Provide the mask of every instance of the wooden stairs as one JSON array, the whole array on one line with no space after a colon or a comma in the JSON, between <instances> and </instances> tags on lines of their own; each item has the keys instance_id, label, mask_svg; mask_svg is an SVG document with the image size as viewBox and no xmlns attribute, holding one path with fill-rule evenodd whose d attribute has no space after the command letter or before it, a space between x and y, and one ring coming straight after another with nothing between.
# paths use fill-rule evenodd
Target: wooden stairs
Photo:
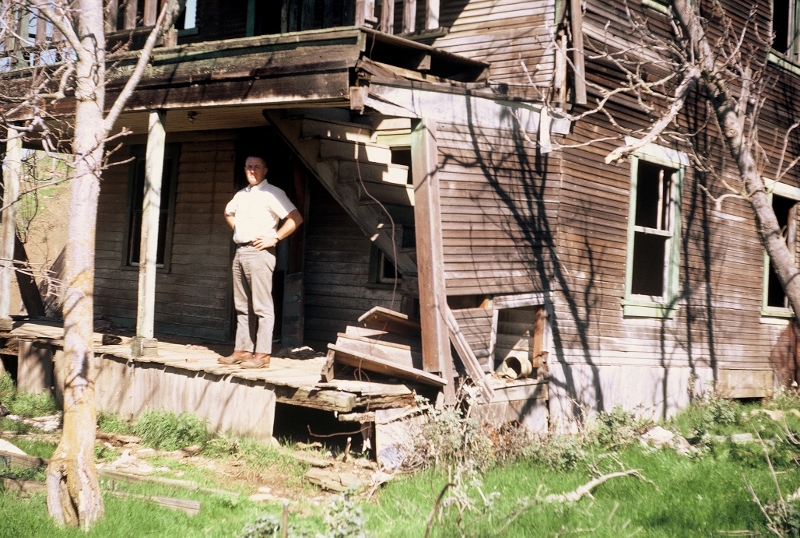
<instances>
[{"instance_id":1,"label":"wooden stairs","mask_svg":"<svg viewBox=\"0 0 800 538\"><path fill-rule=\"evenodd\" d=\"M402 274L412 276L417 274L413 235L414 219L413 215L414 193L410 180L410 171L407 165L393 163L392 145L381 140L381 126L372 124L369 117L359 116L355 122L347 109L316 109L300 111L265 110L265 116L330 193L389 260L395 263ZM391 130L389 140L407 140L411 127L393 125Z\"/></svg>"},{"instance_id":2,"label":"wooden stairs","mask_svg":"<svg viewBox=\"0 0 800 538\"><path fill-rule=\"evenodd\" d=\"M421 347L421 331L419 323L404 314L376 306L358 319L364 327L348 326L345 332L338 335L336 343L328 345L328 359L322 373L323 381L330 382L336 377L336 364L342 364L353 368L441 388L449 382L441 377L423 370ZM461 332L455 319L448 309L448 322L451 340L474 383L479 387L486 402L491 402L494 397L494 392L469 345Z\"/></svg>"}]
</instances>

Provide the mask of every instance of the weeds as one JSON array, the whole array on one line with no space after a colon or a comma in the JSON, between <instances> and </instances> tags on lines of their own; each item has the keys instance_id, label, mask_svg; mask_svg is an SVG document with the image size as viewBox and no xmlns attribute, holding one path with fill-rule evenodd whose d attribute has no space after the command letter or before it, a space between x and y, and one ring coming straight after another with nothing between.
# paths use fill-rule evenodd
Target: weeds
<instances>
[{"instance_id":1,"label":"weeds","mask_svg":"<svg viewBox=\"0 0 800 538\"><path fill-rule=\"evenodd\" d=\"M194 445L205 445L210 437L205 423L193 414L185 413L178 415L168 412L147 411L139 419L134 428L134 433L142 439L142 443L153 448L170 451Z\"/></svg>"},{"instance_id":2,"label":"weeds","mask_svg":"<svg viewBox=\"0 0 800 538\"><path fill-rule=\"evenodd\" d=\"M133 428L130 423L118 415L114 413L101 412L98 414L97 425L99 430L109 433L126 434L133 434Z\"/></svg>"},{"instance_id":3,"label":"weeds","mask_svg":"<svg viewBox=\"0 0 800 538\"><path fill-rule=\"evenodd\" d=\"M6 372L0 378L0 400L11 414L29 418L56 414L59 411L55 400L49 391L38 393L34 393L18 392L9 374Z\"/></svg>"}]
</instances>

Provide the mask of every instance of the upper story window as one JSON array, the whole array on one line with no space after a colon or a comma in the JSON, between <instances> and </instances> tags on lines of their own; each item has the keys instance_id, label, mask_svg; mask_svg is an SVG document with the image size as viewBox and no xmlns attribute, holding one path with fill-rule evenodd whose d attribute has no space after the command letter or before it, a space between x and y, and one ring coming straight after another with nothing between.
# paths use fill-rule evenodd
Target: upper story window
<instances>
[{"instance_id":1,"label":"upper story window","mask_svg":"<svg viewBox=\"0 0 800 538\"><path fill-rule=\"evenodd\" d=\"M782 183L773 183L770 187L771 204L781 230L783 238L786 242L792 261L796 262L797 258L798 239L797 235L798 221L798 202L800 202L800 188L792 187ZM793 316L785 293L767 253L764 250L764 265L762 315L766 316L789 317Z\"/></svg>"},{"instance_id":2,"label":"upper story window","mask_svg":"<svg viewBox=\"0 0 800 538\"><path fill-rule=\"evenodd\" d=\"M676 306L678 286L679 252L681 233L681 217L680 213L682 185L685 167L688 163L688 158L684 153L649 144L631 157L631 187L628 228L625 298L623 302L623 312L625 316L673 317Z\"/></svg>"},{"instance_id":3,"label":"upper story window","mask_svg":"<svg viewBox=\"0 0 800 538\"><path fill-rule=\"evenodd\" d=\"M797 34L798 26L798 17L797 0L772 0L773 16L772 31L775 36L772 43L772 47L775 51L788 57L793 60L797 59L798 51L798 38Z\"/></svg>"}]
</instances>

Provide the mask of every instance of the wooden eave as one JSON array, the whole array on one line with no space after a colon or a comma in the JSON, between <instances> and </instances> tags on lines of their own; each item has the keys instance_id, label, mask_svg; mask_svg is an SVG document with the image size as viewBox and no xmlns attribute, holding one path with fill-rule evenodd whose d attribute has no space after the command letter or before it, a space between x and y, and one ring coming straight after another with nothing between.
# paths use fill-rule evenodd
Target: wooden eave
<instances>
[{"instance_id":1,"label":"wooden eave","mask_svg":"<svg viewBox=\"0 0 800 538\"><path fill-rule=\"evenodd\" d=\"M424 72L436 80L446 80L450 77L473 82L488 75L488 65L440 51L431 47L364 28L348 27L327 30L309 31L188 44L155 50L140 82L125 108L126 112L254 105L267 107L348 106L350 102L350 87L355 79L355 67L363 57L376 55L389 64L409 71ZM107 55L109 63L106 104L110 106L132 73L138 56L137 50ZM44 106L51 116L69 116L74 110L74 100L70 96ZM30 79L24 71L2 74L0 78L12 83L28 84ZM20 114L10 119L21 120L27 119Z\"/></svg>"}]
</instances>

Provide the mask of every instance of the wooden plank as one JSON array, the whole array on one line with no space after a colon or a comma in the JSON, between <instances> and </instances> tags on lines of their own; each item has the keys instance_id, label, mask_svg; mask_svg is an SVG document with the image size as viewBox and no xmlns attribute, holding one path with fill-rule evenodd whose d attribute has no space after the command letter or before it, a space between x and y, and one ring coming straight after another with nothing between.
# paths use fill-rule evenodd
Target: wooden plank
<instances>
[{"instance_id":1,"label":"wooden plank","mask_svg":"<svg viewBox=\"0 0 800 538\"><path fill-rule=\"evenodd\" d=\"M415 197L414 213L420 310L422 333L423 367L428 372L440 372L449 382L445 388L445 402L455 403L455 391L452 381L454 377L446 317L447 305L446 296L440 210L441 209L438 173L438 149L436 137L436 121L424 119L417 122L412 131L412 174Z\"/></svg>"},{"instance_id":2,"label":"wooden plank","mask_svg":"<svg viewBox=\"0 0 800 538\"><path fill-rule=\"evenodd\" d=\"M574 102L577 104L587 104L585 65L584 55L583 32L582 5L581 0L570 0L570 17L573 42L574 86L575 91Z\"/></svg>"},{"instance_id":3,"label":"wooden plank","mask_svg":"<svg viewBox=\"0 0 800 538\"><path fill-rule=\"evenodd\" d=\"M158 14L158 0L145 0L144 5L143 22L143 26L148 27L155 26Z\"/></svg>"},{"instance_id":4,"label":"wooden plank","mask_svg":"<svg viewBox=\"0 0 800 538\"><path fill-rule=\"evenodd\" d=\"M201 510L201 502L196 500L182 499L171 497L137 494L118 491L106 491L107 494L122 498L130 498L146 500L153 502L161 506L181 511L189 515L196 515Z\"/></svg>"},{"instance_id":5,"label":"wooden plank","mask_svg":"<svg viewBox=\"0 0 800 538\"><path fill-rule=\"evenodd\" d=\"M417 9L417 0L404 0L403 5L403 24L402 33L415 33L415 28Z\"/></svg>"},{"instance_id":6,"label":"wooden plank","mask_svg":"<svg viewBox=\"0 0 800 538\"><path fill-rule=\"evenodd\" d=\"M425 371L407 367L388 361L373 357L354 351L339 347L330 343L327 347L335 352L334 357L335 361L352 367L383 374L389 376L404 379L438 387L444 387L448 383L445 379Z\"/></svg>"},{"instance_id":7,"label":"wooden plank","mask_svg":"<svg viewBox=\"0 0 800 538\"><path fill-rule=\"evenodd\" d=\"M136 27L137 4L137 0L125 0L125 10L124 29L128 30Z\"/></svg>"},{"instance_id":8,"label":"wooden plank","mask_svg":"<svg viewBox=\"0 0 800 538\"><path fill-rule=\"evenodd\" d=\"M411 319L405 314L382 307L376 306L358 318L358 321L362 323L367 327L406 336L419 336L421 331L421 326L419 322Z\"/></svg>"},{"instance_id":9,"label":"wooden plank","mask_svg":"<svg viewBox=\"0 0 800 538\"><path fill-rule=\"evenodd\" d=\"M15 202L19 195L22 172L22 139L14 128L8 127L7 132L7 141L5 145L5 159L3 169L3 202L0 207L6 206L2 211L2 219L0 223L0 330L11 330L10 306L11 290L11 279L15 246L17 204L10 202Z\"/></svg>"},{"instance_id":10,"label":"wooden plank","mask_svg":"<svg viewBox=\"0 0 800 538\"><path fill-rule=\"evenodd\" d=\"M494 397L494 392L490 385L480 364L471 349L459 327L458 323L449 307L448 306L446 312L447 318L447 322L450 334L450 339L459 354L468 373L472 379L480 388L483 396L486 402L491 402Z\"/></svg>"},{"instance_id":11,"label":"wooden plank","mask_svg":"<svg viewBox=\"0 0 800 538\"><path fill-rule=\"evenodd\" d=\"M383 0L381 7L380 31L389 34L394 34L394 22L395 0Z\"/></svg>"},{"instance_id":12,"label":"wooden plank","mask_svg":"<svg viewBox=\"0 0 800 538\"><path fill-rule=\"evenodd\" d=\"M367 355L393 362L406 367L422 369L422 357L421 353L412 351L410 347L390 342L384 342L373 339L349 336L345 334L339 333L336 343L337 347L348 349Z\"/></svg>"}]
</instances>

